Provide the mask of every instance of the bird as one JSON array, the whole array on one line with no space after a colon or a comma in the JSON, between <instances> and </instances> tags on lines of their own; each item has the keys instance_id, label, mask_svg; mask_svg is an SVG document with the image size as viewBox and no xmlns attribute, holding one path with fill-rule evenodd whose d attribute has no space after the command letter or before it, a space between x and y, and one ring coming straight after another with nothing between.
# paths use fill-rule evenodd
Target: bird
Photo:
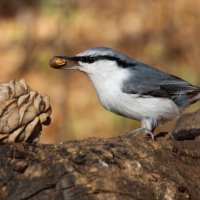
<instances>
[{"instance_id":1,"label":"bird","mask_svg":"<svg viewBox=\"0 0 200 200\"><path fill-rule=\"evenodd\" d=\"M96 47L94 48L90 48L72 57L66 56L54 56L50 61L50 66L57 69L68 70L78 70L85 73L91 81L96 91L98 97L103 107L109 111L122 116L141 122L141 127L129 133L132 135L142 132L149 136L154 140L155 139L153 133L156 127L168 121L178 118L185 108L199 100L200 100L200 88L191 84L180 78L160 70L154 67L139 61L111 48L105 47Z\"/></svg>"}]
</instances>

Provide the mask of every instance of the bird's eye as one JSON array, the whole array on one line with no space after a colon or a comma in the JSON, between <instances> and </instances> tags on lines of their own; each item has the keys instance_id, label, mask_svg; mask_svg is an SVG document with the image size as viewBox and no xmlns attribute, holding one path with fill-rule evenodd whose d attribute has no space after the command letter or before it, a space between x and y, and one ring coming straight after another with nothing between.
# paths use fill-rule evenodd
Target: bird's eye
<instances>
[{"instance_id":1,"label":"bird's eye","mask_svg":"<svg viewBox=\"0 0 200 200\"><path fill-rule=\"evenodd\" d=\"M89 63L93 63L95 60L95 58L90 56L87 57L87 62Z\"/></svg>"}]
</instances>

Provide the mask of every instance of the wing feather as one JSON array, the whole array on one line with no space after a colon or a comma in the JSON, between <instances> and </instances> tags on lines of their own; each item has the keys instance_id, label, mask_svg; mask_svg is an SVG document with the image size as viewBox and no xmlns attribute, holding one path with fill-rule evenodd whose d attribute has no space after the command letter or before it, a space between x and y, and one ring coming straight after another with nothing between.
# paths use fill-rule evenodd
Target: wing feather
<instances>
[{"instance_id":1,"label":"wing feather","mask_svg":"<svg viewBox=\"0 0 200 200\"><path fill-rule=\"evenodd\" d=\"M134 94L138 94L145 97L146 96L158 97L163 98L169 98L173 100L175 104L176 104L180 107L183 107L189 104L189 96L197 91L200 91L198 87L194 86L187 82L175 76L168 74L143 63L139 63L138 65L131 68L129 68L131 76L130 75L129 79L124 82L122 86L122 91L125 93Z\"/></svg>"}]
</instances>

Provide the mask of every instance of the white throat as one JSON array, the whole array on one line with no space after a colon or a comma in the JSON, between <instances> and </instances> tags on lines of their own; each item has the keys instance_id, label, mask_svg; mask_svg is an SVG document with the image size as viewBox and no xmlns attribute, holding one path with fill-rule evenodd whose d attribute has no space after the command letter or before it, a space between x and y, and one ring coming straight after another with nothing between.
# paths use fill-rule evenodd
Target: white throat
<instances>
[{"instance_id":1,"label":"white throat","mask_svg":"<svg viewBox=\"0 0 200 200\"><path fill-rule=\"evenodd\" d=\"M123 81L127 79L129 75L128 70L123 68L119 68L114 61L97 61L93 66L89 64L84 64L83 70L80 70L86 72L93 84L97 94L102 104L106 109L111 110L112 110L112 106L114 101L119 98L120 97L118 97L121 92L121 87L123 83Z\"/></svg>"},{"instance_id":2,"label":"white throat","mask_svg":"<svg viewBox=\"0 0 200 200\"><path fill-rule=\"evenodd\" d=\"M123 93L121 89L124 81L128 79L130 75L129 69L125 68L121 68L116 65L114 61L106 61L104 62L100 61L95 63L95 65L88 64L84 64L83 71L87 73L92 82L94 86L101 103L106 109L111 111L117 114L134 119L140 120L144 118L151 118L157 121L163 121L174 118L180 115L177 107L172 100L163 98L145 97L141 97L137 94L131 94Z\"/></svg>"}]
</instances>

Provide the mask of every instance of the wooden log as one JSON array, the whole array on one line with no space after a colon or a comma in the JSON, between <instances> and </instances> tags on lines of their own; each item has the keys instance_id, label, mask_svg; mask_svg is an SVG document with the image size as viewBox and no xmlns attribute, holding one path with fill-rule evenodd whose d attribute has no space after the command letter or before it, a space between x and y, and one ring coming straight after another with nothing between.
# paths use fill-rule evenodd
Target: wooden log
<instances>
[{"instance_id":1,"label":"wooden log","mask_svg":"<svg viewBox=\"0 0 200 200\"><path fill-rule=\"evenodd\" d=\"M142 137L131 137L127 135L106 139L94 138L78 141L70 141L55 145L21 143L11 144L5 144L0 146L0 199L13 200L34 200L38 199L45 200L57 199L62 200L102 200L106 199L113 200L126 200L141 199L147 200L164 199L168 200L175 199L181 200L188 199L200 200L200 141L198 136L192 140L173 141L163 137L157 137L157 141ZM197 131L200 136L200 131Z\"/></svg>"}]
</instances>

